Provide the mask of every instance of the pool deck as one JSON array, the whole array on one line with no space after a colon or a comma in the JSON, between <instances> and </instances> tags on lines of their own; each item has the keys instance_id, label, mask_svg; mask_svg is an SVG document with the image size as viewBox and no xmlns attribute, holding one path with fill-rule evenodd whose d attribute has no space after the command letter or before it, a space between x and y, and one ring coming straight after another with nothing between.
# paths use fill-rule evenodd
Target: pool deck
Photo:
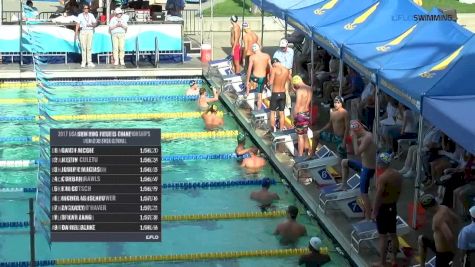
<instances>
[{"instance_id":1,"label":"pool deck","mask_svg":"<svg viewBox=\"0 0 475 267\"><path fill-rule=\"evenodd\" d=\"M240 123L247 131L255 142L267 156L269 161L286 179L291 186L294 192L306 205L307 209L311 211L315 216L320 225L339 245L335 246L341 246L356 266L371 266L371 264L379 260L378 238L368 241L362 241L358 254L351 246L351 238L352 224L362 221L362 218L347 218L341 211L334 209L327 209L325 214L318 207L318 197L322 187L317 186L315 182L308 184L302 182L295 179L292 170L293 162L292 157L285 153L275 152L272 148L272 142L262 129L254 129L251 125L249 109L238 108L234 105L235 95L226 92L220 95L222 100ZM413 179L404 179L402 187L408 190L403 190L398 206L398 213L409 225L412 223L408 221L408 205L412 202L414 191L414 183ZM420 229L416 230L409 227L409 233L401 236L415 251L417 248L417 236L422 233L431 235L430 224L426 223ZM411 266L417 263L417 259L413 257L409 259L400 253L398 255L398 266ZM221 77L211 74L204 74L205 78L214 86L219 88L222 84ZM322 126L323 120L327 120L326 110L320 108L319 122L318 125ZM372 192L376 191L373 185L370 190L370 198L374 199ZM395 162L396 167L400 167L402 162ZM204 68L203 73L208 73ZM339 170L338 166L334 167Z\"/></svg>"},{"instance_id":2,"label":"pool deck","mask_svg":"<svg viewBox=\"0 0 475 267\"><path fill-rule=\"evenodd\" d=\"M96 64L96 68L81 68L79 64L75 63L67 64L52 64L42 66L47 78L56 79L106 78L115 78L138 77L142 78L153 77L170 77L191 76L202 76L202 64L196 57L184 63L160 63L157 68L150 63L144 62L139 62L139 67L129 62L125 67L119 66L115 66L108 64ZM35 79L35 74L31 64L21 66L18 64L0 64L0 80L10 80Z\"/></svg>"}]
</instances>

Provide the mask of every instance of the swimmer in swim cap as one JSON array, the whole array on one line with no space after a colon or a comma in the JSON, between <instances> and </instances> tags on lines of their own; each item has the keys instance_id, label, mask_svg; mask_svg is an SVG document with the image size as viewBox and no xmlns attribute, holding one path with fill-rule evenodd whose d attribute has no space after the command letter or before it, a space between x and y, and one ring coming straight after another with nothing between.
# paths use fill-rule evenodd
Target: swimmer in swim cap
<instances>
[{"instance_id":1,"label":"swimmer in swim cap","mask_svg":"<svg viewBox=\"0 0 475 267\"><path fill-rule=\"evenodd\" d=\"M302 82L303 84L303 82L302 78L298 75L294 75L292 78L292 84L295 86L299 86Z\"/></svg>"},{"instance_id":2,"label":"swimmer in swim cap","mask_svg":"<svg viewBox=\"0 0 475 267\"><path fill-rule=\"evenodd\" d=\"M238 157L238 162L241 162L242 160L242 156L250 152L252 152L256 154L258 153L258 149L257 148L253 146L248 148L245 148L246 136L244 133L240 132L237 137L237 145L235 149L235 153Z\"/></svg>"},{"instance_id":3,"label":"swimmer in swim cap","mask_svg":"<svg viewBox=\"0 0 475 267\"><path fill-rule=\"evenodd\" d=\"M189 83L189 89L187 89L186 94L186 96L190 96L194 95L198 96L200 93L200 91L196 81L195 80L191 80Z\"/></svg>"},{"instance_id":4,"label":"swimmer in swim cap","mask_svg":"<svg viewBox=\"0 0 475 267\"><path fill-rule=\"evenodd\" d=\"M214 130L224 125L224 120L218 113L218 108L217 106L213 104L202 114L202 118L205 124L206 129L210 130Z\"/></svg>"},{"instance_id":5,"label":"swimmer in swim cap","mask_svg":"<svg viewBox=\"0 0 475 267\"><path fill-rule=\"evenodd\" d=\"M262 186L261 190L257 191L251 192L250 197L253 200L259 203L260 204L259 206L262 212L268 211L268 209L272 207L272 203L275 201L280 199L277 193L274 192L270 192L269 189L272 183L271 179L266 177L262 179Z\"/></svg>"}]
</instances>

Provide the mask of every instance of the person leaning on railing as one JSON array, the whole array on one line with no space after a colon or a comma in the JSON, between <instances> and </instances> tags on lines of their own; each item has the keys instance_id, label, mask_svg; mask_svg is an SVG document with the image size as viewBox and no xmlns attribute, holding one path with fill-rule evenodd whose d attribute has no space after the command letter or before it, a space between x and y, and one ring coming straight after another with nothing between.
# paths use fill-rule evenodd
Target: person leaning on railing
<instances>
[{"instance_id":1,"label":"person leaning on railing","mask_svg":"<svg viewBox=\"0 0 475 267\"><path fill-rule=\"evenodd\" d=\"M125 37L127 29L128 16L123 14L122 8L118 7L115 10L115 15L110 21L109 26L109 30L112 36L113 53L114 63L115 66L119 65L125 66L124 58L125 54L124 47L125 49Z\"/></svg>"}]
</instances>

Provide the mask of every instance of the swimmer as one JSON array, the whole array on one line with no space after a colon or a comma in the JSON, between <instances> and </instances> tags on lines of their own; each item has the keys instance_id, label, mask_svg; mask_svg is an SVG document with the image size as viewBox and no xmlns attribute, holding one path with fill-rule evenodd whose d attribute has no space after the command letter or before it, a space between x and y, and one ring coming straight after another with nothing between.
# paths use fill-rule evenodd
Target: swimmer
<instances>
[{"instance_id":1,"label":"swimmer","mask_svg":"<svg viewBox=\"0 0 475 267\"><path fill-rule=\"evenodd\" d=\"M244 158L241 164L241 168L242 167L250 174L254 174L259 173L262 168L266 165L266 161L264 158L257 155L256 152L252 150L248 152L250 156L251 157Z\"/></svg>"},{"instance_id":2,"label":"swimmer","mask_svg":"<svg viewBox=\"0 0 475 267\"><path fill-rule=\"evenodd\" d=\"M352 120L350 123L350 135L352 139L352 142L355 155L361 157L361 162L357 160L353 160L343 159L341 163L342 173L342 181L339 190L347 190L347 181L349 173L349 167L360 174L360 189L365 217L367 220L371 220L371 206L368 194L370 183L370 179L375 175L376 161L376 154L377 148L372 133L366 130L360 122L356 120Z\"/></svg>"},{"instance_id":3,"label":"swimmer","mask_svg":"<svg viewBox=\"0 0 475 267\"><path fill-rule=\"evenodd\" d=\"M241 59L241 48L240 44L241 40L241 28L237 22L238 22L238 17L235 15L231 15L230 20L232 25L231 30L231 36L230 40L231 44L231 51L233 58L233 67L234 73L238 74L239 73L241 72L241 65L240 67Z\"/></svg>"},{"instance_id":4,"label":"swimmer","mask_svg":"<svg viewBox=\"0 0 475 267\"><path fill-rule=\"evenodd\" d=\"M189 89L187 89L186 94L186 96L199 95L199 91L200 91L197 84L195 80L191 80L189 83Z\"/></svg>"},{"instance_id":5,"label":"swimmer","mask_svg":"<svg viewBox=\"0 0 475 267\"><path fill-rule=\"evenodd\" d=\"M257 84L256 90L257 94L257 110L260 110L262 105L262 95L269 71L270 72L271 67L272 69L270 56L268 54L264 53L260 50L260 46L255 42L252 46L252 50L254 54L250 56L249 61L249 67L247 71L246 82L246 96L249 95L249 90L250 92L251 86L250 81L256 82Z\"/></svg>"},{"instance_id":6,"label":"swimmer","mask_svg":"<svg viewBox=\"0 0 475 267\"><path fill-rule=\"evenodd\" d=\"M275 230L274 235L278 235L280 238L280 243L283 245L295 244L300 237L307 235L307 232L305 226L297 222L296 219L298 215L298 208L292 205L290 205L287 210L287 216L288 216L287 220L281 223L277 226Z\"/></svg>"},{"instance_id":7,"label":"swimmer","mask_svg":"<svg viewBox=\"0 0 475 267\"><path fill-rule=\"evenodd\" d=\"M310 106L312 98L313 92L311 87L305 84L300 76L296 75L292 78L293 89L294 89L296 93L296 102L295 106L293 110L293 115L295 127L295 130L298 136L298 156L301 157L303 156L305 148L309 148L310 141L307 134L310 121Z\"/></svg>"},{"instance_id":8,"label":"swimmer","mask_svg":"<svg viewBox=\"0 0 475 267\"><path fill-rule=\"evenodd\" d=\"M255 191L250 194L250 198L255 201L256 201L261 204L260 205L261 211L264 212L271 207L274 200L278 200L280 199L277 193L271 192L269 190L271 183L271 182L270 178L265 178L263 179L262 180L262 189L259 191Z\"/></svg>"},{"instance_id":9,"label":"swimmer","mask_svg":"<svg viewBox=\"0 0 475 267\"><path fill-rule=\"evenodd\" d=\"M308 247L310 251L310 253L303 255L299 258L298 265L303 265L304 263L306 267L321 266L331 261L330 257L327 255L321 253L320 249L322 248L323 244L323 243L320 238L316 237L312 237L309 242L309 246Z\"/></svg>"},{"instance_id":10,"label":"swimmer","mask_svg":"<svg viewBox=\"0 0 475 267\"><path fill-rule=\"evenodd\" d=\"M372 219L376 221L377 228L379 236L379 245L381 258L379 262L374 263L373 266L386 266L386 261L388 246L388 239L391 240L393 259L392 264L396 264L397 255L399 248L399 244L396 231L397 217L397 205L402 189L402 175L396 170L390 167L391 161L391 155L387 153L380 153L377 158L378 170L378 178L376 182L377 188L372 214Z\"/></svg>"},{"instance_id":11,"label":"swimmer","mask_svg":"<svg viewBox=\"0 0 475 267\"><path fill-rule=\"evenodd\" d=\"M271 128L274 132L276 129L275 121L276 113L278 113L279 119L279 124L281 125L276 126L281 130L285 130L285 116L284 111L286 103L286 83L291 80L291 75L289 70L283 65L280 62L277 58L273 58L271 62L272 66L269 83L272 88L272 93L270 101L270 105L269 109L271 110L270 119Z\"/></svg>"},{"instance_id":12,"label":"swimmer","mask_svg":"<svg viewBox=\"0 0 475 267\"><path fill-rule=\"evenodd\" d=\"M213 97L211 98L207 97L206 92L207 91L206 88L201 88L199 91L198 105L201 110L203 111L207 110L209 106L208 103L216 101L219 99L219 94L215 88L213 88Z\"/></svg>"},{"instance_id":13,"label":"swimmer","mask_svg":"<svg viewBox=\"0 0 475 267\"><path fill-rule=\"evenodd\" d=\"M242 158L239 158L239 157L252 151L252 152L256 154L258 153L258 149L255 147L251 147L246 149L245 146L246 137L244 133L239 133L237 137L237 141L238 143L236 148L235 149L235 153L238 157L238 161L242 161Z\"/></svg>"},{"instance_id":14,"label":"swimmer","mask_svg":"<svg viewBox=\"0 0 475 267\"><path fill-rule=\"evenodd\" d=\"M434 196L427 194L420 197L420 203L425 210L430 214L434 214L432 218L432 226L433 238L422 235L418 236L418 242L420 257L421 266L424 266L426 261L427 248L429 248L435 253L436 259L435 266L449 266L455 255L456 249L457 234L459 223L458 215L453 212L450 208L444 205L439 205L434 197Z\"/></svg>"},{"instance_id":15,"label":"swimmer","mask_svg":"<svg viewBox=\"0 0 475 267\"><path fill-rule=\"evenodd\" d=\"M213 130L224 125L224 121L222 117L218 115L218 110L217 106L213 104L202 114L202 118L205 124L207 130Z\"/></svg>"},{"instance_id":16,"label":"swimmer","mask_svg":"<svg viewBox=\"0 0 475 267\"><path fill-rule=\"evenodd\" d=\"M243 65L245 70L247 71L249 64L249 59L252 54L252 45L255 43L260 44L259 39L259 38L256 33L252 31L252 30L249 26L248 22L244 21L242 24L243 34L243 57L244 55L243 62L244 60Z\"/></svg>"}]
</instances>

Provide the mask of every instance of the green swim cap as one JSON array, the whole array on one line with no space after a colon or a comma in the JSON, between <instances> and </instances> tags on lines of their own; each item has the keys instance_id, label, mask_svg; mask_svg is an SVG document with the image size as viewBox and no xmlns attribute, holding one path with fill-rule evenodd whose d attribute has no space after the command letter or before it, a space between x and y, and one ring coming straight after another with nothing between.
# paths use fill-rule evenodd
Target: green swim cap
<instances>
[{"instance_id":1,"label":"green swim cap","mask_svg":"<svg viewBox=\"0 0 475 267\"><path fill-rule=\"evenodd\" d=\"M237 142L239 143L243 143L245 141L246 137L244 133L239 133L237 136Z\"/></svg>"}]
</instances>

